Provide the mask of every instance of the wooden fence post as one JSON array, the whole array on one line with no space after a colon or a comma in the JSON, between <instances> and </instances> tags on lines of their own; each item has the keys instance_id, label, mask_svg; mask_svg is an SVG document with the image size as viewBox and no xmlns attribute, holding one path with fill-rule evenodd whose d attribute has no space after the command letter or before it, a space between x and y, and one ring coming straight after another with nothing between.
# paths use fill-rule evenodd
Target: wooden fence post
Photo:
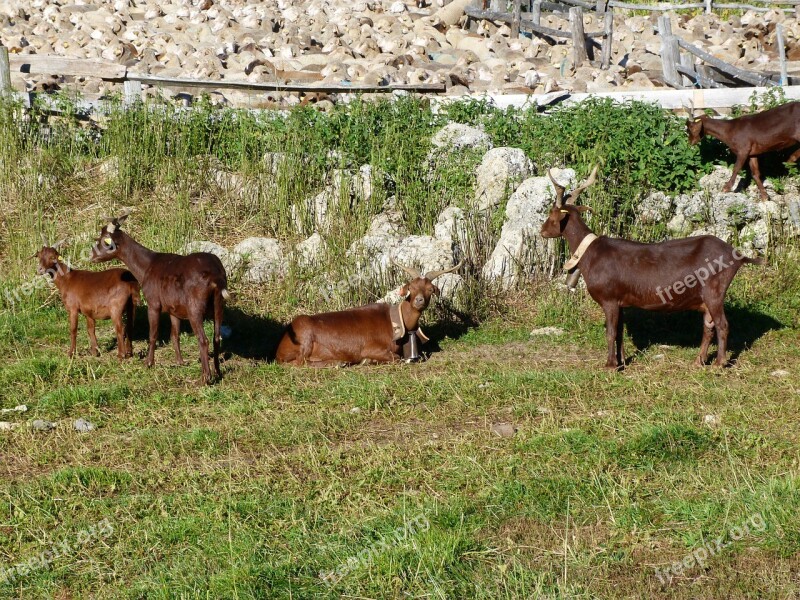
<instances>
[{"instance_id":1,"label":"wooden fence post","mask_svg":"<svg viewBox=\"0 0 800 600\"><path fill-rule=\"evenodd\" d=\"M541 0L534 0L531 10L531 20L533 24L538 25L540 24L541 12Z\"/></svg>"},{"instance_id":2,"label":"wooden fence post","mask_svg":"<svg viewBox=\"0 0 800 600\"><path fill-rule=\"evenodd\" d=\"M128 80L126 79L123 84L123 102L125 106L130 106L141 100L142 86L141 82L137 80Z\"/></svg>"},{"instance_id":3,"label":"wooden fence post","mask_svg":"<svg viewBox=\"0 0 800 600\"><path fill-rule=\"evenodd\" d=\"M713 0L704 0L705 4L705 11L708 15L712 13L712 4Z\"/></svg>"},{"instance_id":4,"label":"wooden fence post","mask_svg":"<svg viewBox=\"0 0 800 600\"><path fill-rule=\"evenodd\" d=\"M661 52L662 66L665 83L675 88L679 89L683 87L681 79L676 67L676 65L679 61L679 51L676 39L673 35L671 29L670 17L666 15L658 17L658 27L662 40Z\"/></svg>"},{"instance_id":5,"label":"wooden fence post","mask_svg":"<svg viewBox=\"0 0 800 600\"><path fill-rule=\"evenodd\" d=\"M0 97L7 97L11 95L12 89L11 85L10 66L7 47L0 45Z\"/></svg>"},{"instance_id":6,"label":"wooden fence post","mask_svg":"<svg viewBox=\"0 0 800 600\"><path fill-rule=\"evenodd\" d=\"M575 66L577 67L584 63L588 58L586 46L586 39L583 21L583 10L579 7L573 7L569 9L569 16L571 27L573 46L573 51Z\"/></svg>"},{"instance_id":7,"label":"wooden fence post","mask_svg":"<svg viewBox=\"0 0 800 600\"><path fill-rule=\"evenodd\" d=\"M604 19L604 37L601 46L601 69L608 69L610 65L612 51L613 37L613 13L609 10L605 12Z\"/></svg>"},{"instance_id":8,"label":"wooden fence post","mask_svg":"<svg viewBox=\"0 0 800 600\"><path fill-rule=\"evenodd\" d=\"M595 12L600 13L605 13L607 9L607 0L596 0L595 8Z\"/></svg>"},{"instance_id":9,"label":"wooden fence post","mask_svg":"<svg viewBox=\"0 0 800 600\"><path fill-rule=\"evenodd\" d=\"M776 25L777 42L779 54L780 70L780 85L784 86L788 85L788 78L785 45L783 31L783 27L780 23Z\"/></svg>"},{"instance_id":10,"label":"wooden fence post","mask_svg":"<svg viewBox=\"0 0 800 600\"><path fill-rule=\"evenodd\" d=\"M684 54L680 54L680 64L688 70L695 71L693 62L693 58L691 54L687 52L682 53ZM682 82L684 86L692 86L694 83L689 76L683 74L682 78Z\"/></svg>"},{"instance_id":11,"label":"wooden fence post","mask_svg":"<svg viewBox=\"0 0 800 600\"><path fill-rule=\"evenodd\" d=\"M490 10L495 11L502 12L506 12L506 8L507 8L505 0L491 0L490 6Z\"/></svg>"},{"instance_id":12,"label":"wooden fence post","mask_svg":"<svg viewBox=\"0 0 800 600\"><path fill-rule=\"evenodd\" d=\"M513 10L511 28L511 38L519 38L520 25L521 11L521 4L522 0L513 0Z\"/></svg>"}]
</instances>

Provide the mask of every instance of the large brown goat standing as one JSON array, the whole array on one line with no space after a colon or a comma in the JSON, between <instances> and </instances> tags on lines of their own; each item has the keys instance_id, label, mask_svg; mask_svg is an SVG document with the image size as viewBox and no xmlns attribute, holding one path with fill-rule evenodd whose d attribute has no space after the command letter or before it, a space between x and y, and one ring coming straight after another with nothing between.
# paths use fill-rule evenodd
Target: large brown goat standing
<instances>
[{"instance_id":1,"label":"large brown goat standing","mask_svg":"<svg viewBox=\"0 0 800 600\"><path fill-rule=\"evenodd\" d=\"M119 359L132 356L132 334L135 306L139 304L140 285L128 269L114 268L99 272L73 269L59 259L58 244L52 246L45 241L43 247L34 256L40 261L37 270L40 275L49 275L58 289L65 307L69 315L70 329L70 347L68 353L70 357L74 356L76 349L77 328L79 313L84 315L90 340L90 353L95 356L99 355L95 330L95 321L109 319L113 321L117 338L117 351ZM123 314L127 320L123 326Z\"/></svg>"},{"instance_id":2,"label":"large brown goat standing","mask_svg":"<svg viewBox=\"0 0 800 600\"><path fill-rule=\"evenodd\" d=\"M800 143L800 102L791 102L762 112L731 119L714 119L705 115L686 121L690 145L698 144L704 135L711 135L726 144L736 156L736 160L731 177L724 187L723 192L730 192L740 170L748 159L752 175L758 187L762 199L766 200L768 196L761 179L758 161L758 156L768 152L783 150ZM790 155L787 162L796 162L800 156L800 148Z\"/></svg>"},{"instance_id":3,"label":"large brown goat standing","mask_svg":"<svg viewBox=\"0 0 800 600\"><path fill-rule=\"evenodd\" d=\"M635 307L658 311L696 310L704 313L703 337L696 364L704 366L713 334L716 329L718 347L716 366L726 365L726 350L729 327L724 308L725 293L739 268L746 263L761 264L761 260L744 257L733 247L716 237L707 235L649 244L594 235L581 218L581 213L590 209L574 204L579 194L594 182L597 170L596 166L589 179L564 199L565 189L552 178L556 191L556 201L541 229L541 235L546 238L564 237L573 255L564 268L579 266L590 295L602 308L606 317L606 335L608 347L607 368L618 368L624 364L622 308Z\"/></svg>"},{"instance_id":4,"label":"large brown goat standing","mask_svg":"<svg viewBox=\"0 0 800 600\"><path fill-rule=\"evenodd\" d=\"M177 363L184 364L180 349L179 332L181 319L188 319L199 343L204 383L212 381L209 365L209 343L203 327L204 318L214 318L214 369L216 376L220 375L219 361L224 300L228 297L226 272L221 262L214 254L200 252L184 256L170 253L157 253L142 246L120 228L128 214L119 217L108 219L108 224L103 227L93 248L92 262L104 262L117 258L123 262L139 280L148 305L149 335L149 345L146 363L148 367L154 365L154 356L160 313L168 312L171 320L171 335Z\"/></svg>"},{"instance_id":5,"label":"large brown goat standing","mask_svg":"<svg viewBox=\"0 0 800 600\"><path fill-rule=\"evenodd\" d=\"M432 295L440 292L431 280L443 274L455 271L462 266L462 262L449 269L422 274L417 270L397 265L408 273L412 278L401 290L400 295L405 298L397 308L385 303L377 303L342 311L297 316L289 325L278 346L276 357L278 363L319 367L367 362L390 362L401 360L403 336L406 332L417 330L420 317L429 304ZM393 318L392 310L398 311Z\"/></svg>"}]
</instances>

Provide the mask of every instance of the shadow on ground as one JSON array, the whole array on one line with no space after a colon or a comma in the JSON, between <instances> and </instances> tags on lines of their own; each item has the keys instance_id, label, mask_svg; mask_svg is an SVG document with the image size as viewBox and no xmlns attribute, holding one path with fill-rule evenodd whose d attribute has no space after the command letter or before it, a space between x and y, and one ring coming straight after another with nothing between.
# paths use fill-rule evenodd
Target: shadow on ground
<instances>
[{"instance_id":1,"label":"shadow on ground","mask_svg":"<svg viewBox=\"0 0 800 600\"><path fill-rule=\"evenodd\" d=\"M229 329L230 335L224 338L222 344L223 358L227 359L232 355L255 360L273 360L278 343L285 327L283 323L258 315L247 314L238 308L227 306L225 310L223 326ZM149 325L146 307L138 307L134 323L133 342L145 342L144 352L149 335ZM168 314L161 313L156 347L170 346L170 319ZM187 320L181 320L181 333L192 333L191 326ZM139 350L143 349L139 343ZM116 348L116 342L112 345Z\"/></svg>"},{"instance_id":2,"label":"shadow on ground","mask_svg":"<svg viewBox=\"0 0 800 600\"><path fill-rule=\"evenodd\" d=\"M645 351L652 346L661 344L699 349L702 336L702 313L698 312L660 313L627 307L624 311L625 327L637 350ZM726 306L725 310L729 325L728 350L730 362L735 361L743 351L750 347L761 337L771 330L782 329L784 325L769 315L744 307ZM710 360L716 356L716 336L712 341Z\"/></svg>"}]
</instances>

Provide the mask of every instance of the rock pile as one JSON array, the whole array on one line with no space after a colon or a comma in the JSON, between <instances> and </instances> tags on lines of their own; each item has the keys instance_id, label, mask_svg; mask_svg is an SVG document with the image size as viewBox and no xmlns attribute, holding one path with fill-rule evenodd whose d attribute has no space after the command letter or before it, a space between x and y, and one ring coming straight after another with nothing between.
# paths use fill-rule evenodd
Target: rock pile
<instances>
[{"instance_id":1,"label":"rock pile","mask_svg":"<svg viewBox=\"0 0 800 600\"><path fill-rule=\"evenodd\" d=\"M547 175L532 176L534 169L522 150L511 148L489 148L480 130L459 124L457 138L451 125L438 137L458 141L460 150L482 148L485 155L476 169L477 185L471 205L463 208L450 205L440 213L433 235L411 235L391 197L383 210L373 218L365 234L351 244L347 252L359 266L358 278L377 280L390 269L392 260L427 271L449 268L464 256L470 247L467 220L476 215L490 215L504 207L504 219L500 236L479 274L506 289L536 274L558 272L561 266L553 241L541 238L539 231L554 201L554 186ZM672 237L712 234L738 246L747 253L764 251L770 245L770 235L775 231L796 231L800 226L800 189L790 183L781 195L772 188L770 201L761 202L755 186L728 193L719 192L730 176L730 169L719 167L700 180L700 191L672 196L657 191L644 198L637 207L637 219L643 224L662 222ZM192 242L183 251L209 251L220 257L229 272L247 282L262 283L286 273L293 261L302 267L317 267L325 257L325 227L321 223L317 231L288 251L280 241L269 238L248 238L229 250L210 242ZM436 280L445 297L452 297L463 282L461 276L453 273ZM573 169L553 169L553 175L559 183L569 188L576 182ZM337 198L341 189L335 176L324 193ZM373 172L363 166L354 173ZM312 204L298 210L315 210ZM360 185L364 179L350 178Z\"/></svg>"}]
</instances>

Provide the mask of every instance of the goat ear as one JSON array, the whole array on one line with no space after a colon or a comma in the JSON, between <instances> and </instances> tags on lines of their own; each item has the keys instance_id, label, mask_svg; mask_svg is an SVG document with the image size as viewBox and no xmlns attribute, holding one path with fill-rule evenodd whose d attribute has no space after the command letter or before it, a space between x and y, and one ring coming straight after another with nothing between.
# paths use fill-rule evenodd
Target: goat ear
<instances>
[{"instance_id":1,"label":"goat ear","mask_svg":"<svg viewBox=\"0 0 800 600\"><path fill-rule=\"evenodd\" d=\"M441 295L441 291L439 287L434 284L432 284L433 288L433 294L438 296Z\"/></svg>"},{"instance_id":2,"label":"goat ear","mask_svg":"<svg viewBox=\"0 0 800 600\"><path fill-rule=\"evenodd\" d=\"M410 296L410 291L408 285L409 284L404 284L399 291L399 295L405 299L408 299Z\"/></svg>"}]
</instances>

